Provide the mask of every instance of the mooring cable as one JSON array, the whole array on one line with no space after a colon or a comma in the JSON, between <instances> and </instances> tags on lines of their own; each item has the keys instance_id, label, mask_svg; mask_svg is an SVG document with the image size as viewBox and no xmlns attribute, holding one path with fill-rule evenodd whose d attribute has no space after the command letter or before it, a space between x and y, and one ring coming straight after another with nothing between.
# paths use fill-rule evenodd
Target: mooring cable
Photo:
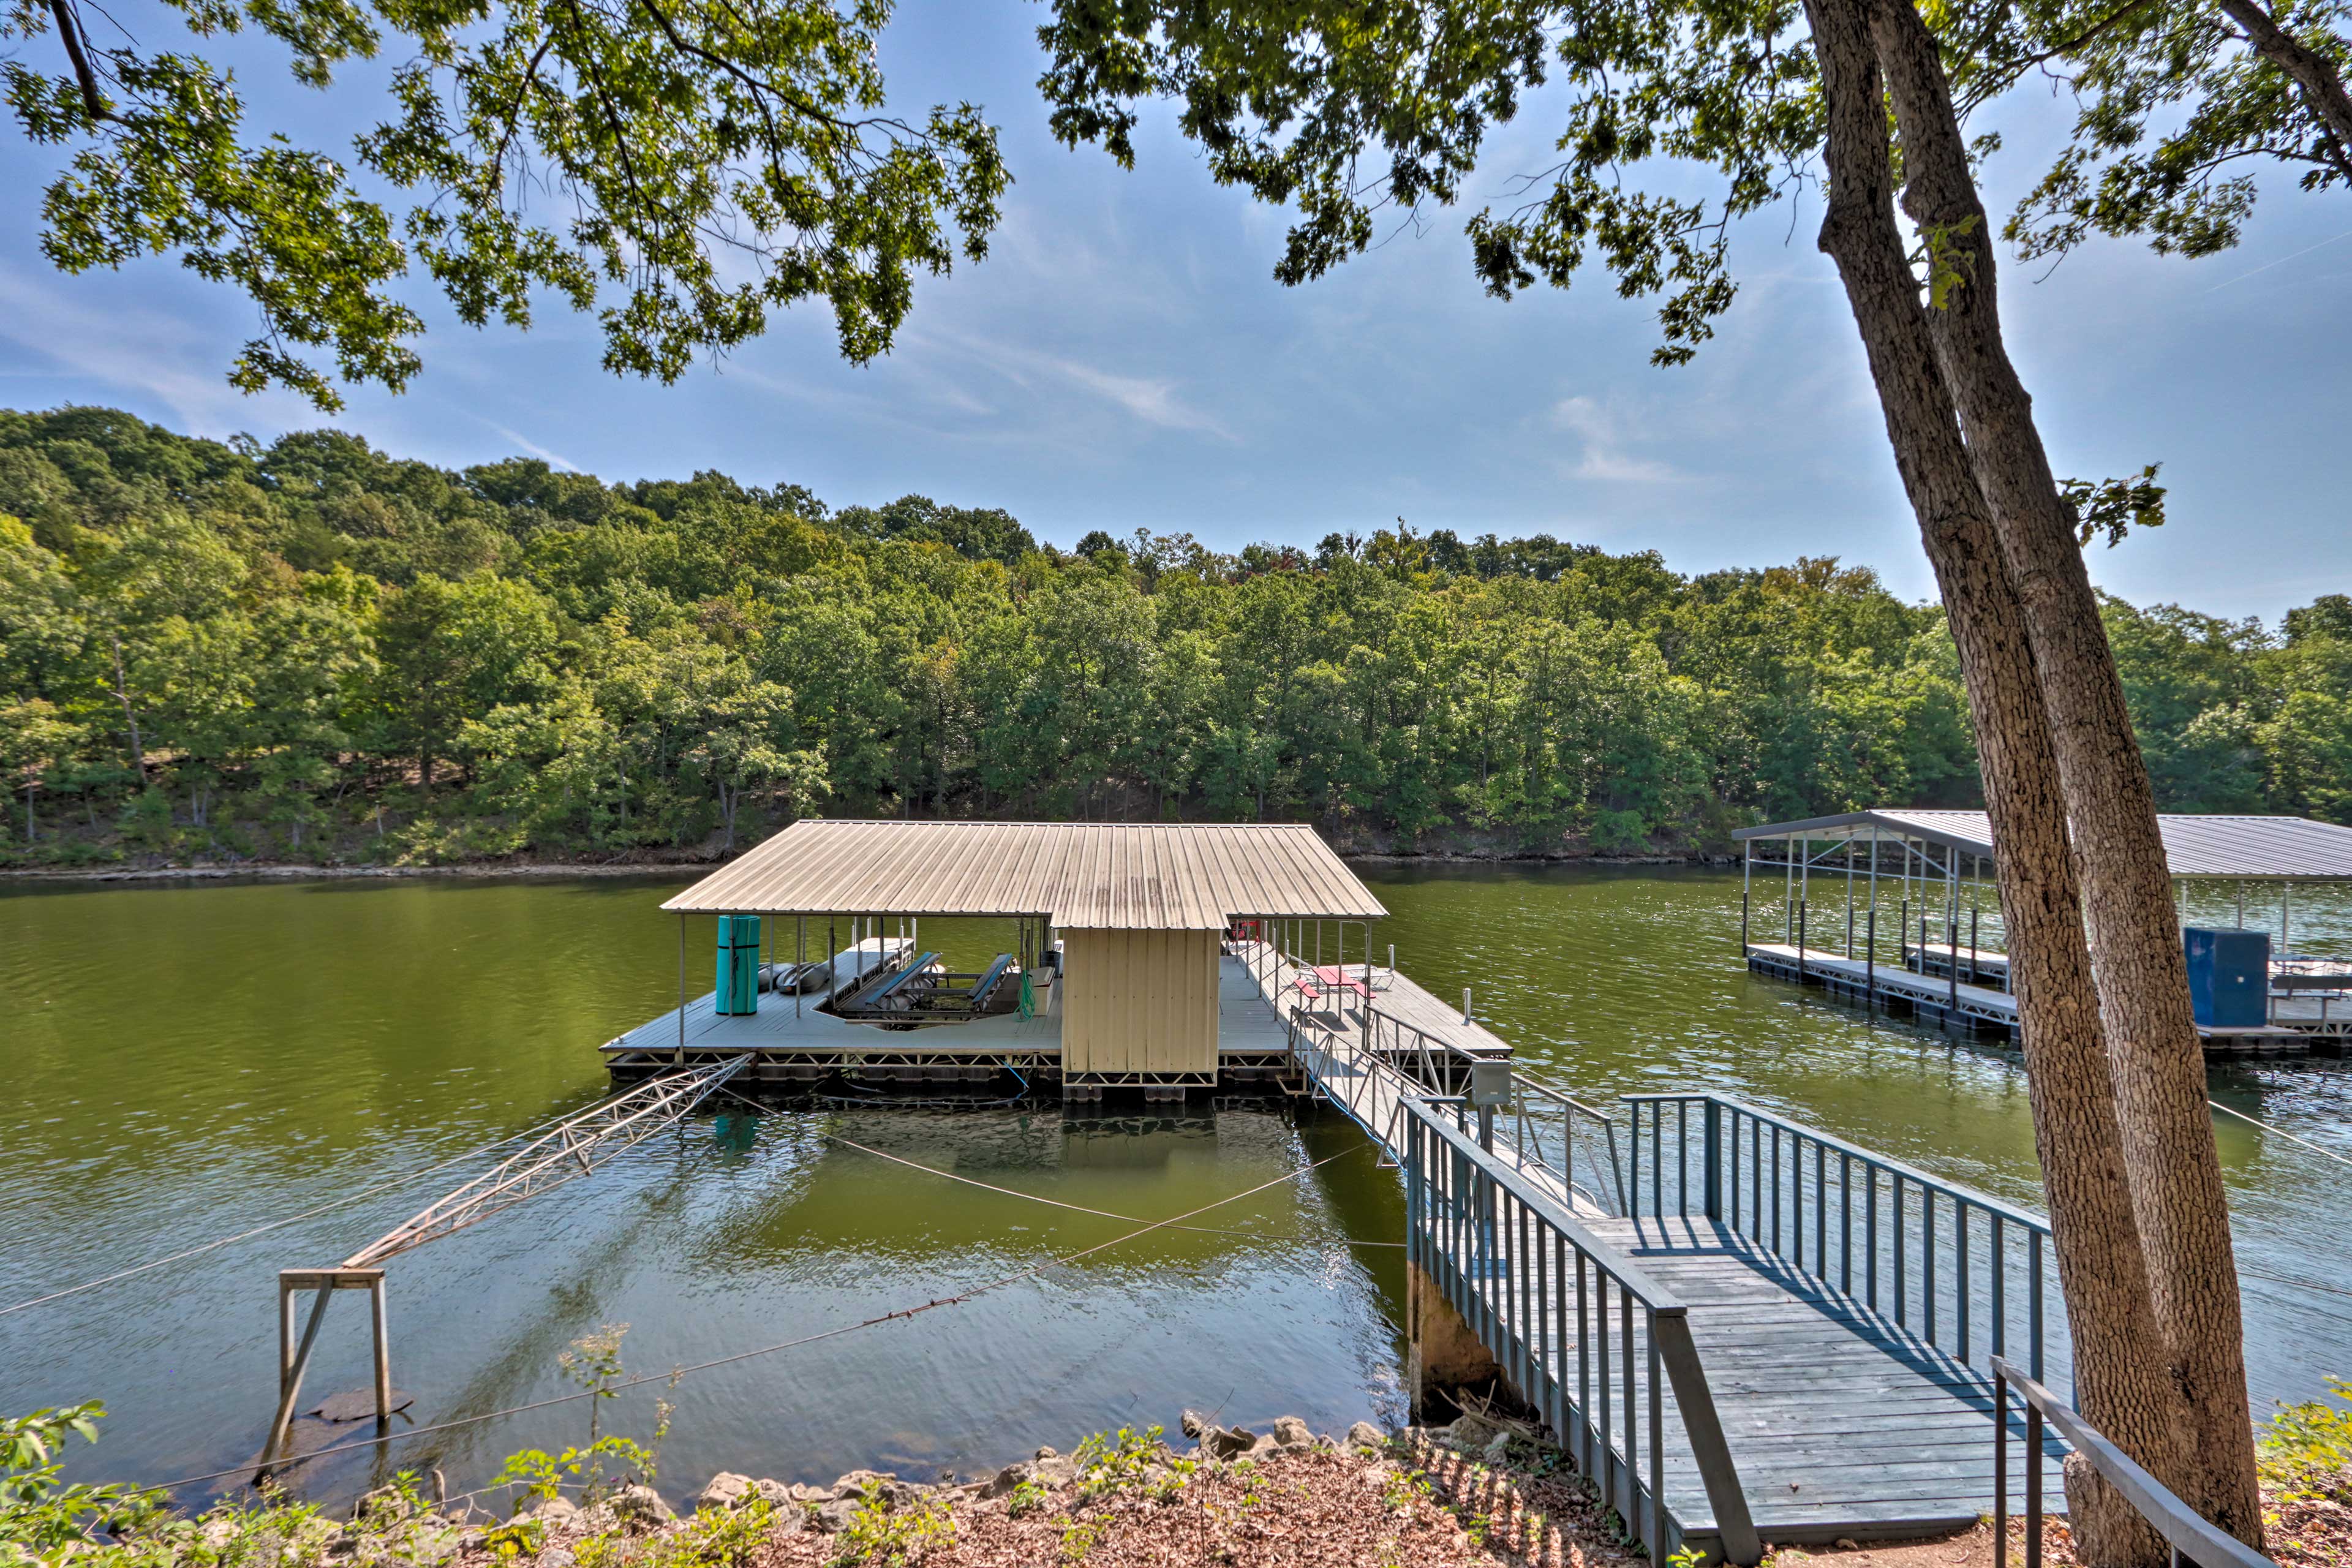
<instances>
[{"instance_id":1,"label":"mooring cable","mask_svg":"<svg viewBox=\"0 0 2352 1568\"><path fill-rule=\"evenodd\" d=\"M817 1135L861 1152L948 1180L991 1192L1076 1213L1133 1224L1142 1223L1138 1217L1085 1206L1001 1186L903 1158L820 1129ZM1164 1227L1196 1233L1265 1241L1286 1239L1260 1233L1171 1224ZM1403 1247L1403 1242L1344 1240L1348 1246Z\"/></svg>"},{"instance_id":2,"label":"mooring cable","mask_svg":"<svg viewBox=\"0 0 2352 1568\"><path fill-rule=\"evenodd\" d=\"M2324 1284L2315 1281L2295 1279L2241 1268L2238 1272L2242 1279L2249 1279L2339 1296L2352 1296L2352 1289Z\"/></svg>"},{"instance_id":3,"label":"mooring cable","mask_svg":"<svg viewBox=\"0 0 2352 1568\"><path fill-rule=\"evenodd\" d=\"M2216 1101L2208 1100L2212 1108L2275 1135L2288 1140L2340 1163L2352 1167L2352 1158L2317 1143Z\"/></svg>"},{"instance_id":4,"label":"mooring cable","mask_svg":"<svg viewBox=\"0 0 2352 1568\"><path fill-rule=\"evenodd\" d=\"M470 1149L443 1161L355 1191L307 1210L96 1279L1 1308L1 1317L128 1279L303 1221L374 1195L410 1184L422 1178L457 1164L474 1161L505 1145L533 1135L591 1110L607 1095L577 1110L570 1111Z\"/></svg>"},{"instance_id":5,"label":"mooring cable","mask_svg":"<svg viewBox=\"0 0 2352 1568\"><path fill-rule=\"evenodd\" d=\"M1373 1146L1366 1143L1308 1163L1269 1181L1087 1247L1050 1257L1019 1270L948 1296L783 1342L656 1373L643 1374L607 1385L395 1433L381 1434L276 1460L258 1458L232 1468L141 1487L145 1491L168 1491L204 1481L302 1463L340 1453L350 1452L613 1394L653 1383L672 1383L690 1374L845 1335L944 1307L961 1305L993 1290L1102 1251L1303 1177L1328 1163Z\"/></svg>"}]
</instances>

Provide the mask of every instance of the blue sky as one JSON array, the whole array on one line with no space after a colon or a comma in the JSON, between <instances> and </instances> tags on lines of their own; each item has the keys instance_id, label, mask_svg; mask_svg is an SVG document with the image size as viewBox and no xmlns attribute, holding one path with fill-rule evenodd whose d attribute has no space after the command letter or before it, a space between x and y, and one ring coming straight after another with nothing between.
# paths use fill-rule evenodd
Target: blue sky
<instances>
[{"instance_id":1,"label":"blue sky","mask_svg":"<svg viewBox=\"0 0 2352 1568\"><path fill-rule=\"evenodd\" d=\"M1051 142L1036 89L1038 5L1014 0L905 4L882 48L896 100L978 100L1001 128L1016 182L988 260L924 284L894 353L863 370L840 363L822 310L790 314L762 341L667 388L602 373L594 323L550 302L531 333L464 328L424 289L426 371L404 396L358 389L335 422L394 453L457 467L524 452L615 479L719 468L749 482L802 482L839 505L910 493L1010 510L1043 537L1069 544L1088 529L1189 531L1219 548L1390 524L1556 535L1617 550L1654 549L1685 573L1829 553L1876 567L1906 597L1933 594L1841 292L1812 241L1818 206L1778 207L1736 234L1741 298L1694 366L1653 369L1654 305L1619 300L1602 275L1503 303L1484 297L1470 272L1460 221L1548 160L1542 100L1496 142L1465 203L1314 284L1286 289L1272 281L1284 216L1211 184L1196 153L1156 116L1134 174ZM2105 477L2160 459L2172 491L2170 525L2091 557L2095 578L2124 596L2268 619L2319 593L2352 591L2344 460L2352 402L2344 351L2352 315L2352 196L2305 196L2275 179L2241 250L2192 263L2102 240L2042 279L2012 264L2005 275L2006 325L2061 473ZM0 405L111 404L196 433L271 435L328 422L289 395L236 394L222 374L253 324L250 306L160 258L117 273L62 278L40 258L31 199L48 161L16 140L1 151L18 216L0 233ZM258 110L338 151L375 106L368 72L318 95L272 80L269 53L247 46L243 79ZM2000 107L2009 146L1989 174L1997 215L2041 168L2064 106L2034 99Z\"/></svg>"}]
</instances>

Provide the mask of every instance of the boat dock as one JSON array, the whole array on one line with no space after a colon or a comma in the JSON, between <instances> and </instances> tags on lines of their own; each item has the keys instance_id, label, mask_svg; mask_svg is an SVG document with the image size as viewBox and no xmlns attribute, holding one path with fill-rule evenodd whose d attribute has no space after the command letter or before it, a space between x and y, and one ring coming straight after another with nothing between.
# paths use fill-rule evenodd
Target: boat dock
<instances>
[{"instance_id":1,"label":"boat dock","mask_svg":"<svg viewBox=\"0 0 2352 1568\"><path fill-rule=\"evenodd\" d=\"M1869 1006L1900 1010L1948 1029L2017 1036L2018 1016L1990 876L1995 860L1990 827L1982 812L1882 808L1744 829L1740 946L1748 969ZM2294 888L2306 885L2352 887L2352 829L2298 818L2168 816L2158 818L2181 909L2192 889L2234 892L2233 927L2183 926L2194 969L2204 955L2203 984L2192 973L2198 1032L2208 1058L2341 1057L2352 1043L2352 963L2288 951ZM2244 928L2247 888L2257 883L2278 888L2277 944ZM1778 892L1780 908L1759 928L1758 904ZM1815 879L1827 883L1817 903ZM1758 849L1778 843L1777 856Z\"/></svg>"},{"instance_id":2,"label":"boat dock","mask_svg":"<svg viewBox=\"0 0 2352 1568\"><path fill-rule=\"evenodd\" d=\"M1938 975L1772 942L1752 942L1747 948L1748 968L1777 979L1821 987L1849 1002L1906 1010L1917 1018L1964 1030L1990 1029L2013 1037L2017 1031L2017 999L2006 990L1958 979L1948 967ZM2242 1026L2199 1026L2199 1035L2209 1058L2344 1055L2352 1010L2339 996L2330 1019L2325 992L2316 1000L2273 1001L2273 1023ZM1960 973L1969 969L1964 948Z\"/></svg>"},{"instance_id":3,"label":"boat dock","mask_svg":"<svg viewBox=\"0 0 2352 1568\"><path fill-rule=\"evenodd\" d=\"M1995 1502L1993 1354L2046 1372L2051 1265L2042 1219L1803 1126L1707 1094L1631 1096L1613 1110L1587 1103L1526 1069L1464 994L1457 1007L1374 957L1369 923L1386 910L1309 828L1261 826L798 823L664 905L680 915L680 1005L604 1045L611 1075L647 1091L690 1075L730 1075L726 1092L879 1096L910 1089L971 1105L1048 1094L1082 1105L1116 1093L1166 1100L1237 1083L1340 1112L1359 1125L1405 1184L1408 1325L1415 1391L1497 1379L1595 1481L1655 1563L1685 1547L1749 1565L1774 1543L1914 1537L1969 1526ZM974 973L952 973L920 937L924 915L1008 921L1006 951ZM688 914L719 917L715 985L697 998L686 981ZM2012 1446L2011 1495L2023 1488L2023 1442ZM2052 1509L2063 1510L2054 1462L2043 1468Z\"/></svg>"}]
</instances>

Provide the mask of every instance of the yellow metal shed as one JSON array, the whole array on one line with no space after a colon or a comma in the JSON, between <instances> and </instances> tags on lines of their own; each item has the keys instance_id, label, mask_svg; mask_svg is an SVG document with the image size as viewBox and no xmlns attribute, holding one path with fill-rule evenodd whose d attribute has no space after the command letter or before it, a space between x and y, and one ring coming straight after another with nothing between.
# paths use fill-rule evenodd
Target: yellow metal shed
<instances>
[{"instance_id":1,"label":"yellow metal shed","mask_svg":"<svg viewBox=\"0 0 2352 1568\"><path fill-rule=\"evenodd\" d=\"M1110 1076L1213 1073L1217 1069L1220 936L1216 931L1083 930L1066 932L1061 1000L1063 1063L1066 1073Z\"/></svg>"}]
</instances>

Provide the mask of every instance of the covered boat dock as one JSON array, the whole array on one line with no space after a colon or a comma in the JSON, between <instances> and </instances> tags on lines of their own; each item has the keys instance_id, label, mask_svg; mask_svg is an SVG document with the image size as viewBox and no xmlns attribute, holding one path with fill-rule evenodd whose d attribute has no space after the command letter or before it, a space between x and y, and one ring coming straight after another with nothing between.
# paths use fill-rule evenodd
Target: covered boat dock
<instances>
[{"instance_id":1,"label":"covered boat dock","mask_svg":"<svg viewBox=\"0 0 2352 1568\"><path fill-rule=\"evenodd\" d=\"M679 1005L606 1042L602 1052L615 1080L635 1080L692 1062L750 1055L741 1085L790 1092L930 1087L946 1093L1058 1091L1064 1099L1099 1099L1106 1089L1137 1089L1154 1100L1231 1085L1297 1086L1297 1032L1302 1016L1403 1041L1439 1040L1449 1058L1507 1057L1508 1047L1473 1021L1396 973L1392 950L1375 957L1371 926L1388 911L1309 826L1250 824L1073 824L809 820L790 826L661 906L679 917ZM969 973L950 972L922 936L925 919L1002 922L1003 951ZM717 984L692 995L688 916L720 917Z\"/></svg>"},{"instance_id":2,"label":"covered boat dock","mask_svg":"<svg viewBox=\"0 0 2352 1568\"><path fill-rule=\"evenodd\" d=\"M1734 833L1743 846L1741 941L1748 968L1870 1005L1901 1008L1949 1027L2015 1033L2017 1014L1995 886L1996 850L1988 814L1965 809L1878 808L1749 827ZM2183 928L2277 934L2258 963L2259 1010L2200 1017L2208 1055L2341 1055L2352 1032L2352 961L2292 947L2297 890L2352 889L2352 828L2294 816L2172 815L2158 818ZM1815 877L1832 879L1822 900L1811 897Z\"/></svg>"}]
</instances>

